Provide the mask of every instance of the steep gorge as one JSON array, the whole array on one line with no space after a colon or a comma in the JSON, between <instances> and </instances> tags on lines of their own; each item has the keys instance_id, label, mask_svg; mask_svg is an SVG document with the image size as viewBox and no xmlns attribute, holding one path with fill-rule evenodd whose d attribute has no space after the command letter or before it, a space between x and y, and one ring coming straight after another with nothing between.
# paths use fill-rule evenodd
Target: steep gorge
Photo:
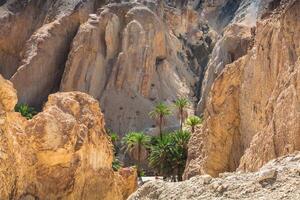
<instances>
[{"instance_id":1,"label":"steep gorge","mask_svg":"<svg viewBox=\"0 0 300 200\"><path fill-rule=\"evenodd\" d=\"M158 127L148 114L158 102L172 103L179 97L186 97L192 104L188 114L203 115L204 123L198 127L189 142L189 154L184 178L192 180L183 183L185 190L190 184L206 182L208 175L198 179L197 175L208 174L216 178L224 172L242 171L247 172L257 171L269 161L300 150L300 59L300 0L213 0L167 0L163 1L147 0L130 1L75 0L71 1L61 0L10 0L0 2L0 74L14 84L15 90L10 82L0 77L0 159L1 197L17 199L38 197L44 199L48 194L52 198L75 199L123 199L133 192L135 183L135 172L131 170L115 173L111 170L112 156L111 144L104 130L104 116L106 127L122 136L129 131L141 131L156 136ZM13 111L18 98L18 103L26 103L44 110L33 119L28 121ZM162 183L151 185L143 188L136 194L147 199L149 195L163 194L171 198L172 188ZM174 115L167 119L166 131L178 129L178 119ZM212 198L222 196L224 191L217 186L210 185ZM161 192L160 188L166 188L170 193ZM98 101L102 107L103 117L98 107ZM290 160L284 160L284 166Z\"/></svg>"}]
</instances>

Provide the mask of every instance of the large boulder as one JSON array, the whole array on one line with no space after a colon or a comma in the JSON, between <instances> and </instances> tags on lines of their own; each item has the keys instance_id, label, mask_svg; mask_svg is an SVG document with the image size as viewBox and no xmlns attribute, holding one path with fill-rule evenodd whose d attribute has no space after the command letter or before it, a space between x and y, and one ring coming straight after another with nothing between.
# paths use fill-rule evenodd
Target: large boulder
<instances>
[{"instance_id":1,"label":"large boulder","mask_svg":"<svg viewBox=\"0 0 300 200\"><path fill-rule=\"evenodd\" d=\"M10 83L0 78L0 108L4 108L4 112L1 112L0 119L0 176L1 180L0 185L0 196L4 199L97 199L117 200L124 199L136 189L136 171L133 169L122 170L116 173L112 169L113 154L111 141L105 131L103 114L101 113L98 102L86 94L78 92L66 93L59 93L49 96L48 101L44 107L43 111L37 115L31 120L27 120L18 113L12 111L17 100L15 91Z\"/></svg>"}]
</instances>

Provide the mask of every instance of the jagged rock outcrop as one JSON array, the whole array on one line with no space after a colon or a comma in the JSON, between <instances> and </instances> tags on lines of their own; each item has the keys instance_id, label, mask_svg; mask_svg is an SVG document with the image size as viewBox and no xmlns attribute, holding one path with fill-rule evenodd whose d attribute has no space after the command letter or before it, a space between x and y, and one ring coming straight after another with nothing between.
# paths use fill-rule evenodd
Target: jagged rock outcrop
<instances>
[{"instance_id":1,"label":"jagged rock outcrop","mask_svg":"<svg viewBox=\"0 0 300 200\"><path fill-rule=\"evenodd\" d=\"M185 179L198 174L208 173L215 176L224 171L233 171L238 168L247 171L254 171L270 160L300 149L300 128L299 123L300 119L299 84L299 77L300 68L299 57L300 53L299 49L300 31L299 16L300 2L294 0L282 1L272 14L258 22L257 27L254 47L244 56L226 67L214 82L209 96L206 110L204 114L206 121L201 130L196 131L190 142L189 156Z\"/></svg>"},{"instance_id":2,"label":"jagged rock outcrop","mask_svg":"<svg viewBox=\"0 0 300 200\"><path fill-rule=\"evenodd\" d=\"M276 160L271 161L256 173L242 173L238 172L234 173L222 173L219 178L213 178L209 175L197 176L190 179L190 180L178 183L169 183L161 181L155 181L147 183L129 198L129 200L152 200L191 199L199 200L202 199L211 200L220 199L224 200L235 199L241 199L250 200L265 199L263 200L272 199L279 200L281 199L292 200L300 198L300 164L300 153L296 153Z\"/></svg>"},{"instance_id":3,"label":"jagged rock outcrop","mask_svg":"<svg viewBox=\"0 0 300 200\"><path fill-rule=\"evenodd\" d=\"M107 125L116 132L124 133L130 130L147 130L153 128L156 124L146 115L158 101L172 102L179 97L187 97L193 103L198 100L199 93L206 66L216 39L216 33L210 29L206 22L201 19L196 11L189 9L178 0L173 8L161 2L144 0L124 2L120 1L89 0L85 1L78 0L72 1L61 0L55 1L51 0L43 1L36 0L32 1L9 0L2 3L0 7L0 73L5 77L11 80L18 92L19 101L40 109L45 102L49 94L59 91L68 91L79 90L89 93L99 100L105 109ZM175 116L168 121L170 129L177 125ZM105 3L118 2L102 7Z\"/></svg>"},{"instance_id":4,"label":"jagged rock outcrop","mask_svg":"<svg viewBox=\"0 0 300 200\"><path fill-rule=\"evenodd\" d=\"M37 1L24 1L22 4L23 7L14 12L10 11L8 15L12 15L14 18L4 23L14 28L21 26L27 31L26 34L18 30L10 30L14 34L21 34L21 37L13 36L12 40L16 41L20 48L14 48L14 46L9 46L19 54L19 63L13 63L14 69L9 77L16 87L20 101L25 102L36 107L40 107L46 100L48 95L58 90L60 82L72 40L75 35L80 24L88 19L88 14L95 11L96 0L82 1L78 0L74 1L66 1L62 0L56 1ZM34 23L23 19L25 18L34 19L37 25ZM2 67L10 70L12 66L4 64ZM33 10L39 14L32 14L26 10ZM8 3L1 7L15 6ZM4 40L10 44L10 41L4 35ZM1 49L6 52L5 47L1 46ZM26 26L25 22L30 24L30 26ZM20 5L21 1L15 1ZM10 59L4 58L7 62ZM5 26L2 28L6 30Z\"/></svg>"},{"instance_id":5,"label":"jagged rock outcrop","mask_svg":"<svg viewBox=\"0 0 300 200\"><path fill-rule=\"evenodd\" d=\"M254 37L253 28L239 23L235 23L228 26L225 31L221 39L217 42L213 51L210 57L211 58L207 66L203 80L201 89L200 100L198 103L197 112L200 116L206 107L207 99L212 86L215 80L220 74L223 70L226 65L235 61L239 58L245 55L250 48L253 42Z\"/></svg>"},{"instance_id":6,"label":"jagged rock outcrop","mask_svg":"<svg viewBox=\"0 0 300 200\"><path fill-rule=\"evenodd\" d=\"M148 114L156 102L163 101L171 103L180 96L188 98L192 101L196 100L193 88L196 84L198 79L196 75L200 71L199 67L192 70L188 62L189 58L198 63L197 56L200 61L201 55L196 55L192 52L188 58L186 51L187 47L180 38L189 38L192 44L192 36L198 41L196 45L204 47L199 49L209 51L210 45L206 44L205 39L209 33L209 29L204 33L199 27L198 14L191 10L183 11L160 7L153 3L144 3L131 3L111 4L100 9L97 15L91 15L87 23L81 26L74 40L69 56L61 85L61 91L68 91L77 90L86 92L99 99L105 110L106 121L111 129L119 133L125 133L131 130L141 130L148 128L155 127L155 123L149 118ZM171 117L168 123L170 127L177 125L175 117ZM166 23L161 18L165 15ZM209 53L204 56L208 57Z\"/></svg>"},{"instance_id":7,"label":"jagged rock outcrop","mask_svg":"<svg viewBox=\"0 0 300 200\"><path fill-rule=\"evenodd\" d=\"M100 199L115 200L125 199L134 191L137 185L136 171L130 168L115 172L112 169L113 152L110 140L104 129L104 119L97 101L86 94L78 92L66 93L58 93L50 96L42 112L35 116L32 120L28 120L13 111L15 105L17 101L17 96L10 82L6 81L0 77L0 158L0 193L1 199Z\"/></svg>"}]
</instances>

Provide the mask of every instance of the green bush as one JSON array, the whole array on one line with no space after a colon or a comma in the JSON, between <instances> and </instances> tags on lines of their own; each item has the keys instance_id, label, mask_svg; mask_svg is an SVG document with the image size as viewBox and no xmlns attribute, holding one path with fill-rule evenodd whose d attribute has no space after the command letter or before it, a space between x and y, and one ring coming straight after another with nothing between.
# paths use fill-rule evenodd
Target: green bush
<instances>
[{"instance_id":1,"label":"green bush","mask_svg":"<svg viewBox=\"0 0 300 200\"><path fill-rule=\"evenodd\" d=\"M36 116L37 112L35 109L35 108L28 106L30 105L24 104L23 103L21 104L16 105L15 110L17 112L21 113L22 116L28 119L32 119L35 114Z\"/></svg>"},{"instance_id":2,"label":"green bush","mask_svg":"<svg viewBox=\"0 0 300 200\"><path fill-rule=\"evenodd\" d=\"M121 167L122 168L123 165L122 164L116 157L112 163L112 167L114 171L118 171Z\"/></svg>"},{"instance_id":3,"label":"green bush","mask_svg":"<svg viewBox=\"0 0 300 200\"><path fill-rule=\"evenodd\" d=\"M127 152L132 153L133 151L137 151L137 158L132 157L135 159L136 161L137 159L137 166L138 174L142 169L140 168L141 162L141 156L143 148L147 149L149 145L150 141L150 136L146 135L142 132L130 132L123 137L122 142L123 148L125 151L126 154Z\"/></svg>"},{"instance_id":4,"label":"green bush","mask_svg":"<svg viewBox=\"0 0 300 200\"><path fill-rule=\"evenodd\" d=\"M190 132L186 131L178 131L168 134L164 134L162 138L158 138L152 139L152 144L150 148L149 165L157 171L157 173L167 178L172 178L172 180L176 180L176 176L178 181L181 181L186 162L187 156L187 145L190 138Z\"/></svg>"}]
</instances>

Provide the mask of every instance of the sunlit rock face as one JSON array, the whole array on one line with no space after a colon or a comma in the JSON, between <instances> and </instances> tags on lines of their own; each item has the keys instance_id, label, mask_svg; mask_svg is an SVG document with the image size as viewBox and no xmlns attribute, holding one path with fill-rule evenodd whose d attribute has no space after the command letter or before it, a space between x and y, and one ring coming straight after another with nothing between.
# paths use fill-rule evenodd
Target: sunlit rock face
<instances>
[{"instance_id":1,"label":"sunlit rock face","mask_svg":"<svg viewBox=\"0 0 300 200\"><path fill-rule=\"evenodd\" d=\"M126 199L136 188L136 171L133 169L122 170L119 172L112 171L112 164L113 156L112 145L109 138L104 129L104 119L97 101L88 95L79 92L65 93L58 93L50 96L42 112L35 116L32 120L28 120L13 111L15 105L17 101L17 95L10 82L6 81L0 77L0 150L0 175L1 179L0 186L0 196L4 199L97 199L117 200Z\"/></svg>"},{"instance_id":2,"label":"sunlit rock face","mask_svg":"<svg viewBox=\"0 0 300 200\"><path fill-rule=\"evenodd\" d=\"M206 42L206 38L213 38L213 34L209 32L209 27L201 29L206 25L198 17L198 13L192 10L179 10L171 7L165 8L153 3L146 2L144 3L132 3L110 4L100 9L96 15L90 15L89 21L81 25L72 45L61 84L61 91L68 91L77 90L86 92L99 99L105 110L107 124L113 130L121 134L131 130L141 130L148 128L155 127L155 121L149 119L148 114L156 103L163 101L170 104L179 97L186 97L192 102L197 100L194 90L199 81L197 74L202 74L214 41ZM167 124L170 128L178 126L177 118L171 116Z\"/></svg>"},{"instance_id":3,"label":"sunlit rock face","mask_svg":"<svg viewBox=\"0 0 300 200\"><path fill-rule=\"evenodd\" d=\"M20 101L39 107L46 101L49 94L57 91L60 83L71 42L76 33L78 28L81 23L87 20L89 13L94 12L101 2L96 0L82 1L78 0L70 1L60 0L56 1L48 0L44 1L36 0L31 1L9 0L0 7L0 73L6 78L11 80L17 90Z\"/></svg>"},{"instance_id":4,"label":"sunlit rock face","mask_svg":"<svg viewBox=\"0 0 300 200\"><path fill-rule=\"evenodd\" d=\"M299 43L300 37L299 33L300 27L299 18L300 1L282 1L273 11L267 14L257 23L254 46L242 57L231 64L227 65L214 82L208 97L204 117L206 121L201 129L194 134L190 142L189 157L185 175L186 178L199 174L207 173L216 176L223 171L233 171L237 169L248 171L254 171L273 158L291 153L300 149L300 128L299 123L300 119L299 106L299 69Z\"/></svg>"},{"instance_id":5,"label":"sunlit rock face","mask_svg":"<svg viewBox=\"0 0 300 200\"><path fill-rule=\"evenodd\" d=\"M130 130L143 130L152 132L156 122L149 119L148 113L157 102L165 101L170 105L177 97L187 97L192 104L197 102L207 63L217 37L216 32L211 30L208 24L200 17L199 13L184 3L177 1L170 4L159 1L150 1L144 0L133 2L91 0L83 1L70 1L60 0L55 2L34 0L36 1L6 1L1 4L0 11L1 34L0 39L0 73L6 78L11 80L18 92L19 101L36 107L40 109L47 99L48 95L58 91L71 91L78 90L86 92L99 100L103 106L108 127L117 132L122 134ZM168 129L172 130L178 126L177 117L171 117L168 122ZM193 105L190 112L194 111Z\"/></svg>"}]
</instances>

